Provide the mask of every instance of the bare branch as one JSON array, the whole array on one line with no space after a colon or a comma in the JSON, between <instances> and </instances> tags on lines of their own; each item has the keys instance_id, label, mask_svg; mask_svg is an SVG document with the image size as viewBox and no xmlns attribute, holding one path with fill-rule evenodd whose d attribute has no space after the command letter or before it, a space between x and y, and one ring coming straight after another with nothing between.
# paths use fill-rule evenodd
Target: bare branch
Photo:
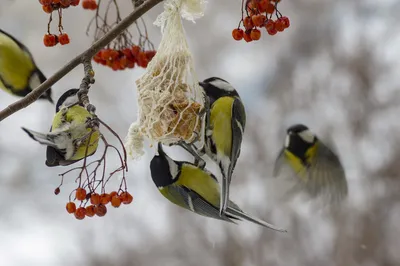
<instances>
[{"instance_id":1,"label":"bare branch","mask_svg":"<svg viewBox=\"0 0 400 266\"><path fill-rule=\"evenodd\" d=\"M94 43L91 47L73 59L43 83L23 98L11 104L0 112L0 121L1 121L18 111L28 106L34 102L53 85L66 75L72 70L88 58L91 58L100 50L128 28L133 23L144 14L163 0L148 0L135 9L135 10L100 39Z\"/></svg>"}]
</instances>

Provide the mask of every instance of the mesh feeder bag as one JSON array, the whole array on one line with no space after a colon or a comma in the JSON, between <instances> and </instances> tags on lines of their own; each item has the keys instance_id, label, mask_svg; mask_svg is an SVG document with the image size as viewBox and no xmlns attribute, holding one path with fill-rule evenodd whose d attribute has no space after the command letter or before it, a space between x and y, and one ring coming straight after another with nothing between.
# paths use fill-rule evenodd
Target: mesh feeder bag
<instances>
[{"instance_id":1,"label":"mesh feeder bag","mask_svg":"<svg viewBox=\"0 0 400 266\"><path fill-rule=\"evenodd\" d=\"M193 59L189 50L181 18L193 20L202 16L205 2L201 0L168 0L165 4L163 13L159 15L154 24L161 27L162 38L156 54L150 62L145 73L136 81L138 98L139 115L138 120L131 125L127 138L126 147L130 155L134 158L140 157L143 153L143 142L146 137L151 142L161 142L167 145L180 141L191 142L203 134L204 121L199 114L204 108L203 92L199 84L194 68Z\"/></svg>"}]
</instances>

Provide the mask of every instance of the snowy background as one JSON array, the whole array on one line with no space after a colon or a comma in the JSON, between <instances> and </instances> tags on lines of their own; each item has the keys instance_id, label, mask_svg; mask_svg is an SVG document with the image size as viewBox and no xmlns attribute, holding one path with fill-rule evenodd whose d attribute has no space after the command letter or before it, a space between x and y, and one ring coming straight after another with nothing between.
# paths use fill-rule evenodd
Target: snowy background
<instances>
[{"instance_id":1,"label":"snowy background","mask_svg":"<svg viewBox=\"0 0 400 266\"><path fill-rule=\"evenodd\" d=\"M337 0L282 0L280 11L291 18L291 28L271 38L264 33L261 40L253 43L235 42L230 36L240 17L240 1L220 0L209 3L205 17L194 23L184 22L199 79L217 76L226 79L237 88L245 104L248 120L241 156L235 171L231 198L246 211L289 230L285 235L245 223L233 225L195 215L172 205L159 194L149 175L149 162L153 155L150 149L140 161L129 163L128 186L134 198L133 204L110 210L104 218L89 218L79 221L64 211L69 192L76 187L71 176L56 197L53 192L59 181L58 174L63 170L47 168L44 164L45 148L32 140L21 130L21 126L40 131L48 130L55 108L46 101L37 102L0 123L0 266L41 265L84 265L103 266L114 265L195 266L199 265L260 266L400 265L400 192L399 168L400 144L400 99L398 74L400 70L400 25L398 19L400 3L394 0ZM285 127L299 122L307 125L336 150L345 165L349 186L349 198L340 208L330 209L318 207L301 195L284 200L282 195L285 188L271 177L272 165L283 142ZM42 71L49 76L75 56L90 46L92 39L84 34L92 13L79 7L67 10L64 15L64 27L71 39L71 45L46 48L42 43L48 18L37 1L15 0L0 0L0 24L2 29L11 33L29 47ZM96 105L98 115L123 137L137 114L135 80L143 73L143 69L115 72L95 64L96 82L90 93L92 103ZM55 101L66 90L79 85L82 75L80 66L52 87ZM160 39L159 29L151 24L163 8L159 5L145 16L151 38L157 46ZM0 109L17 99L1 91ZM119 0L125 16L131 7L130 1ZM188 158L182 151L175 149L174 158ZM217 170L210 162L210 170Z\"/></svg>"}]
</instances>

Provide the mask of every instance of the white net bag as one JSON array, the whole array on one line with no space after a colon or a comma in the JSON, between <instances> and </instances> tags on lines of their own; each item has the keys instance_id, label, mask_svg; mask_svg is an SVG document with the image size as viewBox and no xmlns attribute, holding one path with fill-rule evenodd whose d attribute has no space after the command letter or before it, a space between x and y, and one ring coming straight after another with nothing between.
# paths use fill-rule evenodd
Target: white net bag
<instances>
[{"instance_id":1,"label":"white net bag","mask_svg":"<svg viewBox=\"0 0 400 266\"><path fill-rule=\"evenodd\" d=\"M193 59L188 46L181 18L193 21L203 15L205 0L166 0L164 7L164 12L159 15L154 24L161 27L162 38L156 54L150 62L145 73L136 81L138 98L139 115L138 120L131 125L127 138L126 147L129 154L134 158L140 157L143 153L144 136L152 142L161 142L167 145L180 141L191 142L203 134L204 121L199 115L203 109L203 93L194 70Z\"/></svg>"}]
</instances>

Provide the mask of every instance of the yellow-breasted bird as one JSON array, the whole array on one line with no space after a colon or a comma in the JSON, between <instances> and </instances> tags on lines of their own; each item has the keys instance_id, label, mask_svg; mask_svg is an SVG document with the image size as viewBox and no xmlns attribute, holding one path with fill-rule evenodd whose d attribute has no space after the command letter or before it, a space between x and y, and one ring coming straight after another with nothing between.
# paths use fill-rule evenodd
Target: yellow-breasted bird
<instances>
[{"instance_id":1,"label":"yellow-breasted bird","mask_svg":"<svg viewBox=\"0 0 400 266\"><path fill-rule=\"evenodd\" d=\"M47 79L37 66L32 55L26 46L20 42L8 33L0 29L0 88L13 95L22 97L25 96ZM51 96L51 88L39 97L45 99L53 103Z\"/></svg>"},{"instance_id":2,"label":"yellow-breasted bird","mask_svg":"<svg viewBox=\"0 0 400 266\"><path fill-rule=\"evenodd\" d=\"M233 172L240 154L241 147L246 121L246 115L244 106L236 89L225 80L217 77L211 77L199 83L204 90L210 105L210 109L207 113L206 120L205 145L203 151L214 161L218 164L222 175L222 187L220 212L221 216L226 210L229 199L229 189Z\"/></svg>"},{"instance_id":3,"label":"yellow-breasted bird","mask_svg":"<svg viewBox=\"0 0 400 266\"><path fill-rule=\"evenodd\" d=\"M205 169L202 169L192 163L183 161L175 161L166 154L162 148L162 144L158 143L158 154L153 157L150 164L151 175L154 182L161 194L171 202L177 205L200 215L230 222L234 222L238 220L246 220L271 229L284 232L286 231L259 219L251 216L245 213L232 201L228 201L226 212L221 216L219 212L220 202L220 190L218 182L215 176Z\"/></svg>"},{"instance_id":4,"label":"yellow-breasted bird","mask_svg":"<svg viewBox=\"0 0 400 266\"><path fill-rule=\"evenodd\" d=\"M275 176L288 175L296 181L296 189L300 189L307 192L313 197L321 195L332 202L338 202L347 196L348 192L347 182L344 169L337 155L318 139L318 137L313 133L305 125L297 124L288 128L284 146L278 156L275 163L273 175Z\"/></svg>"},{"instance_id":5,"label":"yellow-breasted bird","mask_svg":"<svg viewBox=\"0 0 400 266\"><path fill-rule=\"evenodd\" d=\"M90 156L96 152L100 135L98 128L98 122L83 106L79 104L79 100L77 96L78 89L70 89L60 97L56 105L56 113L53 119L52 125L49 133L41 133L22 128L31 138L46 146L47 144L46 159L46 165L50 167L57 166L64 166L72 164L85 158L85 155Z\"/></svg>"}]
</instances>

